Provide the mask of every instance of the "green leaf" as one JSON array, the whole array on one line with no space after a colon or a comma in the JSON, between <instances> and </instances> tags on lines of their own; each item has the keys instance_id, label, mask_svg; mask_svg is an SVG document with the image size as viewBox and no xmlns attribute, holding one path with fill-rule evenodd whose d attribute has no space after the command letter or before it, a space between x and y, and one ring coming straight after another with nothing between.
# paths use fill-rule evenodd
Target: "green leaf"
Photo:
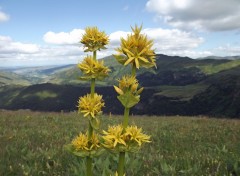
<instances>
[{"instance_id":1,"label":"green leaf","mask_svg":"<svg viewBox=\"0 0 240 176\"><path fill-rule=\"evenodd\" d=\"M126 94L120 95L117 97L120 102L121 102L124 107L129 108L130 108L136 105L140 100L140 96L134 96L129 90L128 92L124 93Z\"/></svg>"},{"instance_id":2,"label":"green leaf","mask_svg":"<svg viewBox=\"0 0 240 176\"><path fill-rule=\"evenodd\" d=\"M72 154L76 156L83 157L89 156L89 152L83 150L81 151L75 151L72 145L70 144L66 145L64 147L65 150Z\"/></svg>"},{"instance_id":3,"label":"green leaf","mask_svg":"<svg viewBox=\"0 0 240 176\"><path fill-rule=\"evenodd\" d=\"M95 118L91 118L90 122L92 127L96 130L98 130L100 126L100 121L97 117Z\"/></svg>"}]
</instances>

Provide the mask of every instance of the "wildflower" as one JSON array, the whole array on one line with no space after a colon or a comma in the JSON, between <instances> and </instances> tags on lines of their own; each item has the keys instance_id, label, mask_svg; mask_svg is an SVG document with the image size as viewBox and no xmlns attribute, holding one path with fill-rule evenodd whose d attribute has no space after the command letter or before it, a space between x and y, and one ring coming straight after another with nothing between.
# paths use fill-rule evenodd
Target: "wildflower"
<instances>
[{"instance_id":1,"label":"wildflower","mask_svg":"<svg viewBox=\"0 0 240 176\"><path fill-rule=\"evenodd\" d=\"M105 44L106 46L109 42L109 38L105 33L104 31L99 31L97 27L88 27L85 29L85 33L82 38L80 42L83 44L84 44L84 48L88 48L84 51L86 52L90 51L92 52L103 49L106 49Z\"/></svg>"},{"instance_id":2,"label":"wildflower","mask_svg":"<svg viewBox=\"0 0 240 176\"><path fill-rule=\"evenodd\" d=\"M135 95L139 95L143 90L143 88L142 88L138 90L137 89L139 84L137 80L134 76L126 75L128 76L123 76L119 81L118 79L119 85L119 87L115 86L114 87L117 93L121 95L122 95L128 91L129 91L133 94Z\"/></svg>"},{"instance_id":3,"label":"wildflower","mask_svg":"<svg viewBox=\"0 0 240 176\"><path fill-rule=\"evenodd\" d=\"M90 140L88 138L87 134L80 133L75 139L73 139L71 143L75 151L87 150L86 151L96 150L100 147L100 143L98 139L98 135L94 133L93 134Z\"/></svg>"},{"instance_id":4,"label":"wildflower","mask_svg":"<svg viewBox=\"0 0 240 176\"><path fill-rule=\"evenodd\" d=\"M89 117L94 118L98 115L102 113L101 109L104 107L104 103L101 95L99 95L96 93L92 96L89 94L86 95L82 97L81 96L78 102L78 106L79 110L83 115L84 113L84 117Z\"/></svg>"},{"instance_id":5,"label":"wildflower","mask_svg":"<svg viewBox=\"0 0 240 176\"><path fill-rule=\"evenodd\" d=\"M140 147L143 143L148 142L146 143L150 142L150 136L147 135L142 133L142 128L137 128L137 126L128 126L126 129L125 135L127 139L128 138L130 141L134 141L137 142Z\"/></svg>"},{"instance_id":6,"label":"wildflower","mask_svg":"<svg viewBox=\"0 0 240 176\"><path fill-rule=\"evenodd\" d=\"M110 126L107 131L103 131L103 146L108 149L114 152L126 152L124 151L134 152L138 151L142 145L142 144L151 142L150 141L150 136L146 135L147 134L142 133L142 128L137 128L137 126L129 126L124 130L122 126L120 125L116 125L118 126Z\"/></svg>"},{"instance_id":7,"label":"wildflower","mask_svg":"<svg viewBox=\"0 0 240 176\"><path fill-rule=\"evenodd\" d=\"M122 134L123 130L123 127L120 125L116 125L118 126L110 126L108 127L108 131L103 131L103 134L106 136L103 136L103 138L105 141L105 142L104 146L108 148L112 148L116 147L117 144L127 145L126 144L124 140L124 135Z\"/></svg>"},{"instance_id":8,"label":"wildflower","mask_svg":"<svg viewBox=\"0 0 240 176\"><path fill-rule=\"evenodd\" d=\"M86 56L82 62L78 64L78 68L83 72L84 76L80 78L85 79L90 79L95 78L101 80L108 76L108 74L110 71L110 69L109 68L104 66L104 61L102 60L103 61L94 60L92 56Z\"/></svg>"},{"instance_id":9,"label":"wildflower","mask_svg":"<svg viewBox=\"0 0 240 176\"><path fill-rule=\"evenodd\" d=\"M74 139L73 139L72 143L71 143L74 148L74 149L78 151L79 150L88 150L88 139L87 135L80 133L79 136L78 136Z\"/></svg>"},{"instance_id":10,"label":"wildflower","mask_svg":"<svg viewBox=\"0 0 240 176\"><path fill-rule=\"evenodd\" d=\"M118 53L119 54L115 55L116 59L122 64L126 66L126 65L131 64L135 67L139 69L141 65L143 67L149 68L153 66L156 66L155 59L155 54L153 49L152 48L153 44L153 40L149 40L146 35L141 34L142 26L140 27L135 26L135 28L131 27L133 32L133 34L129 34L126 39L122 38L121 39L121 44L120 48L115 49Z\"/></svg>"},{"instance_id":11,"label":"wildflower","mask_svg":"<svg viewBox=\"0 0 240 176\"><path fill-rule=\"evenodd\" d=\"M138 83L138 82L134 76L132 76L126 75L128 76L123 76L119 81L118 79L119 85L119 87L115 86L114 85L115 91L120 95L117 97L124 107L129 108L130 108L137 104L140 100L140 95L139 95L143 90L143 88L139 88L141 89L137 90L139 84Z\"/></svg>"}]
</instances>

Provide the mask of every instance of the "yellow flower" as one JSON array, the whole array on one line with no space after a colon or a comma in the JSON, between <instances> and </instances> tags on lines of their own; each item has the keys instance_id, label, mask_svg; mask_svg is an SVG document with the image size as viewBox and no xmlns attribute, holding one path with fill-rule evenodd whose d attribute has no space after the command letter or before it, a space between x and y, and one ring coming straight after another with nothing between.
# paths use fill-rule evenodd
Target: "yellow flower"
<instances>
[{"instance_id":1,"label":"yellow flower","mask_svg":"<svg viewBox=\"0 0 240 176\"><path fill-rule=\"evenodd\" d=\"M89 141L87 134L80 133L77 137L73 139L71 143L75 151L79 151L84 150L88 151L97 150L99 147L100 149L100 143L98 139L98 135L94 133L93 134L91 139Z\"/></svg>"},{"instance_id":2,"label":"yellow flower","mask_svg":"<svg viewBox=\"0 0 240 176\"><path fill-rule=\"evenodd\" d=\"M101 137L104 139L105 143L103 145L107 148L113 148L117 146L117 144L127 145L126 144L124 140L124 135L122 134L123 132L123 127L120 125L116 125L118 126L110 126L108 127L108 131L103 131L103 134L106 136Z\"/></svg>"},{"instance_id":3,"label":"yellow flower","mask_svg":"<svg viewBox=\"0 0 240 176\"><path fill-rule=\"evenodd\" d=\"M84 134L80 133L77 137L73 139L71 145L72 143L72 145L76 151L83 150L88 150L88 138L86 134Z\"/></svg>"},{"instance_id":4,"label":"yellow flower","mask_svg":"<svg viewBox=\"0 0 240 176\"><path fill-rule=\"evenodd\" d=\"M105 33L104 31L99 31L97 27L88 27L85 29L85 33L82 38L80 42L85 45L83 46L88 49L85 50L85 52L91 51L91 52L103 49L106 49L105 46L106 45L109 43L109 38Z\"/></svg>"},{"instance_id":5,"label":"yellow flower","mask_svg":"<svg viewBox=\"0 0 240 176\"><path fill-rule=\"evenodd\" d=\"M105 77L109 75L107 74L111 71L110 70L109 68L104 66L104 63L102 59L102 61L94 60L92 56L86 56L82 62L78 64L78 68L83 72L84 76L80 78L86 79L90 79L95 78L100 80L105 78Z\"/></svg>"},{"instance_id":6,"label":"yellow flower","mask_svg":"<svg viewBox=\"0 0 240 176\"><path fill-rule=\"evenodd\" d=\"M111 151L116 152L124 151L135 152L139 150L143 143L149 143L150 141L150 136L146 135L147 134L142 133L142 128L137 128L137 126L129 126L124 130L122 126L120 125L116 125L118 126L109 126L107 131L103 131L103 135L104 134L102 137L104 142L103 141L103 146Z\"/></svg>"},{"instance_id":7,"label":"yellow flower","mask_svg":"<svg viewBox=\"0 0 240 176\"><path fill-rule=\"evenodd\" d=\"M140 147L142 144L143 143L148 142L146 143L150 142L150 136L147 135L142 133L142 128L137 128L137 126L128 126L126 129L126 131L124 135L127 136L125 137L131 141L135 141L137 142Z\"/></svg>"},{"instance_id":8,"label":"yellow flower","mask_svg":"<svg viewBox=\"0 0 240 176\"><path fill-rule=\"evenodd\" d=\"M135 95L139 95L143 90L143 88L142 88L138 90L137 89L139 84L138 81L135 77L130 75L125 75L127 76L123 76L119 81L118 79L119 85L119 87L115 86L114 85L115 90L118 94L122 95L128 91L129 91L133 94Z\"/></svg>"},{"instance_id":9,"label":"yellow flower","mask_svg":"<svg viewBox=\"0 0 240 176\"><path fill-rule=\"evenodd\" d=\"M152 48L153 44L153 40L149 40L146 35L142 34L141 35L142 25L141 27L135 26L135 28L132 28L133 33L128 35L126 39L122 38L121 39L121 44L120 48L115 49L118 53L119 54L115 55L116 58L121 64L126 65L131 64L135 67L139 69L141 67L140 66L148 68L154 66L156 66L155 59L155 54L153 49ZM121 57L121 55L125 55L127 57Z\"/></svg>"},{"instance_id":10,"label":"yellow flower","mask_svg":"<svg viewBox=\"0 0 240 176\"><path fill-rule=\"evenodd\" d=\"M104 108L104 103L101 95L98 95L96 92L93 97L89 94L86 95L82 97L80 97L78 104L79 111L83 114L84 114L84 117L88 117L95 118L95 116L101 114L102 112L101 110L103 106Z\"/></svg>"}]
</instances>

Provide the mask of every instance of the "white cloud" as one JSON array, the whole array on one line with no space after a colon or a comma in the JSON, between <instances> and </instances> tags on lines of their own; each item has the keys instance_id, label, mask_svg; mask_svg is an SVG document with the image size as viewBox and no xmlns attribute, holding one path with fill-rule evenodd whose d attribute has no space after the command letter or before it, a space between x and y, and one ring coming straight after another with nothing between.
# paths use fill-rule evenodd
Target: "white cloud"
<instances>
[{"instance_id":1,"label":"white cloud","mask_svg":"<svg viewBox=\"0 0 240 176\"><path fill-rule=\"evenodd\" d=\"M10 37L6 36L0 36L0 58L1 66L22 65L26 66L35 65L50 65L76 63L81 61L83 56L84 56L83 48L76 45L39 45L28 43L24 43L13 41Z\"/></svg>"},{"instance_id":2,"label":"white cloud","mask_svg":"<svg viewBox=\"0 0 240 176\"><path fill-rule=\"evenodd\" d=\"M80 42L78 41L80 41L83 34L84 34L84 30L80 29L73 29L72 31L68 33L64 32L55 33L55 32L50 31L46 33L43 37L43 39L46 43L55 44L76 44Z\"/></svg>"},{"instance_id":3,"label":"white cloud","mask_svg":"<svg viewBox=\"0 0 240 176\"><path fill-rule=\"evenodd\" d=\"M18 42L14 42L10 37L6 36L0 36L0 53L3 54L3 53L5 54L9 53L14 54L21 54L26 53L24 54L31 53L35 53L39 51L39 47L35 44L30 44Z\"/></svg>"},{"instance_id":4,"label":"white cloud","mask_svg":"<svg viewBox=\"0 0 240 176\"><path fill-rule=\"evenodd\" d=\"M238 55L239 57L240 53L240 45L239 45L225 44L227 45L220 46L214 49L215 51L219 53L223 56L234 56Z\"/></svg>"},{"instance_id":5,"label":"white cloud","mask_svg":"<svg viewBox=\"0 0 240 176\"><path fill-rule=\"evenodd\" d=\"M160 19L173 26L174 27L184 29L206 30L213 31L222 31L240 29L240 0L227 0L229 1L221 0L200 1L192 0L149 0L146 4L146 8L148 11L156 13L157 17L156 19Z\"/></svg>"},{"instance_id":6,"label":"white cloud","mask_svg":"<svg viewBox=\"0 0 240 176\"><path fill-rule=\"evenodd\" d=\"M130 32L121 31L117 31L115 32L114 32L109 35L110 43L108 48L114 48L119 47L120 43L120 39L121 37L126 38L129 33L130 35Z\"/></svg>"},{"instance_id":7,"label":"white cloud","mask_svg":"<svg viewBox=\"0 0 240 176\"><path fill-rule=\"evenodd\" d=\"M9 15L8 15L5 13L1 11L0 12L0 22L4 22L9 20L10 19Z\"/></svg>"},{"instance_id":8,"label":"white cloud","mask_svg":"<svg viewBox=\"0 0 240 176\"><path fill-rule=\"evenodd\" d=\"M154 40L154 46L156 53L161 53L169 55L176 55L194 57L199 57L198 53L201 57L207 55L211 55L211 53L207 51L198 52L196 51L191 51L196 48L204 42L203 38L192 35L190 32L185 32L177 29L173 29L151 28L145 28L147 29L143 29L142 33L146 34L149 38ZM129 32L121 31L117 31L110 34L110 46L107 47L112 50L113 53L115 53L114 48L116 48L120 46L120 39L121 37L126 38L126 36L131 33Z\"/></svg>"},{"instance_id":9,"label":"white cloud","mask_svg":"<svg viewBox=\"0 0 240 176\"><path fill-rule=\"evenodd\" d=\"M77 63L81 61L86 55L92 53L85 53L81 44L76 45L75 41L79 42L81 37L76 40L72 36L76 36L78 37L82 35L82 29L75 29L70 32L64 32L56 33L52 32L53 38L49 37L48 33L45 34L44 37L48 38L45 45L38 45L29 43L25 43L13 41L10 37L4 36L0 36L0 55L1 67L3 64L8 65L16 64L21 65L47 65ZM156 53L171 55L186 56L194 58L203 57L211 55L240 55L240 45L228 45L213 49L199 50L199 49L205 42L203 38L192 34L194 33L184 31L177 29L148 28L147 28L142 30L142 33L146 34L149 38L154 40L154 46ZM120 46L120 37L126 38L125 37L132 32L128 31L116 31L109 34L110 42L107 50L103 50L97 53L97 58L100 58L116 53L115 49ZM59 36L58 40L55 40L55 36Z\"/></svg>"}]
</instances>

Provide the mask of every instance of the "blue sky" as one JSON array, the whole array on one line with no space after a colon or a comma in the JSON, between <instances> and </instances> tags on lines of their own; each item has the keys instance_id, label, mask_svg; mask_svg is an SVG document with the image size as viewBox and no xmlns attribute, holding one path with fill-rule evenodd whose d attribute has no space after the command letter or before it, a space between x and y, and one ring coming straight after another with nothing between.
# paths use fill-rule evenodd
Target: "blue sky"
<instances>
[{"instance_id":1,"label":"blue sky","mask_svg":"<svg viewBox=\"0 0 240 176\"><path fill-rule=\"evenodd\" d=\"M0 67L5 66L55 65L60 64L78 63L88 53L84 53L82 46L78 42L84 32L84 28L88 26L97 26L100 30L104 30L110 37L110 43L107 50L102 51L97 54L99 58L115 53L114 48L118 47L120 43L120 37L126 36L131 30L130 26L139 25L143 24L143 32L154 40L156 52L169 55L173 55L188 56L194 58L203 57L211 55L224 56L240 55L240 1L238 0L219 0L210 0L206 1L196 0L122 0L115 1L111 0L90 0L86 1L72 0L23 0L19 1L13 0L0 0Z\"/></svg>"}]
</instances>

